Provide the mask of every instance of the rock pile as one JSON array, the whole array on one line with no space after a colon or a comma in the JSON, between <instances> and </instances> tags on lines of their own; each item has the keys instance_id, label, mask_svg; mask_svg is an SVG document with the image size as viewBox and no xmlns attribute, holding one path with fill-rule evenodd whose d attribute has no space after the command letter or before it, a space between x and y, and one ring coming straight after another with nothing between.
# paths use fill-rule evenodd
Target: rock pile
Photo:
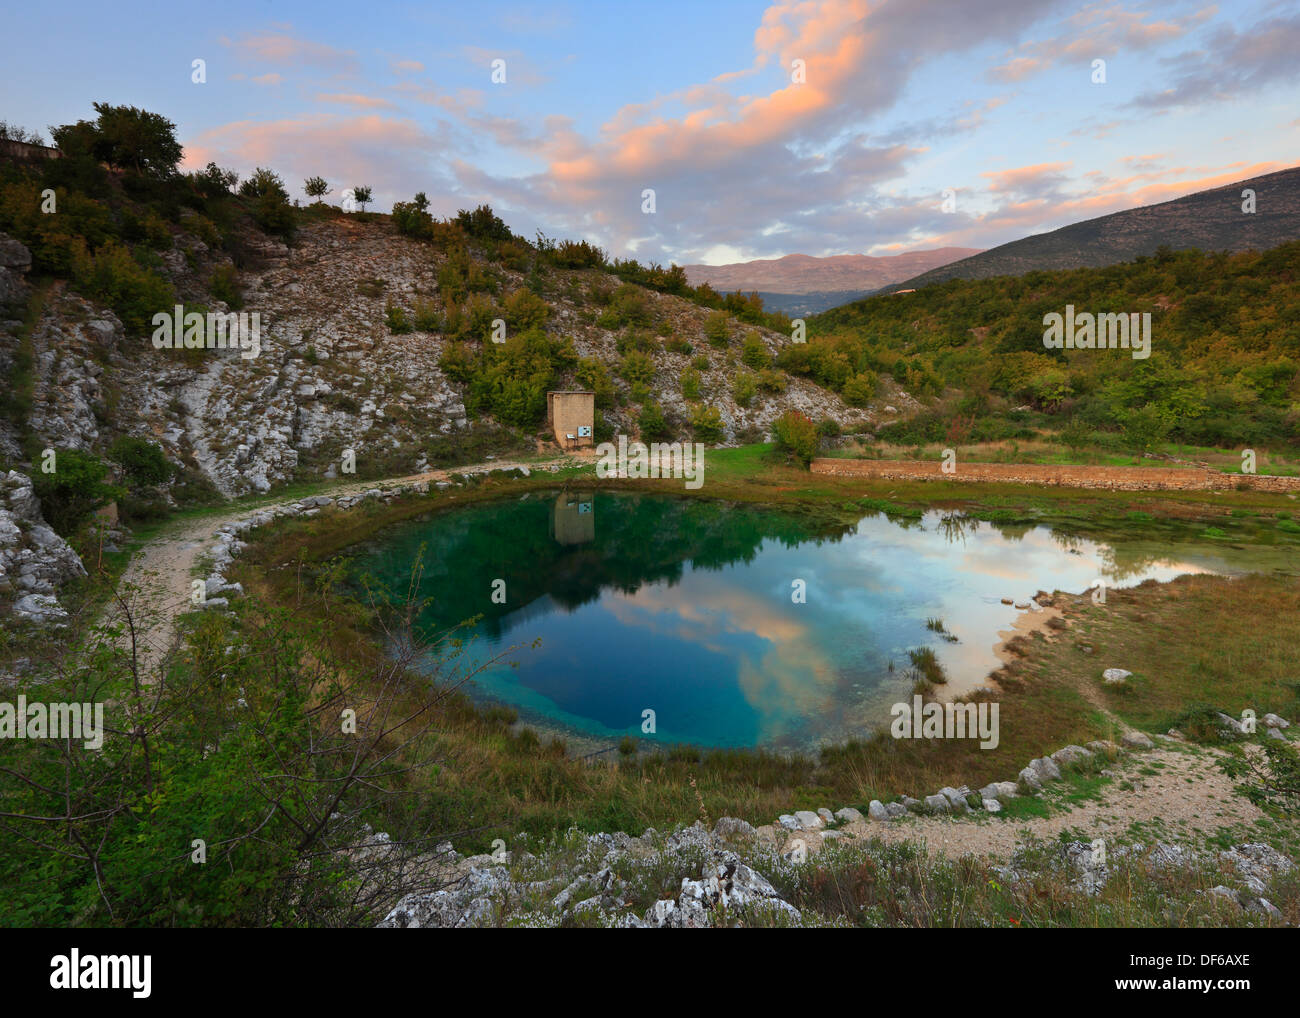
<instances>
[{"instance_id":1,"label":"rock pile","mask_svg":"<svg viewBox=\"0 0 1300 1018\"><path fill-rule=\"evenodd\" d=\"M39 624L60 624L66 613L57 598L58 588L69 580L87 574L83 564L71 547L45 523L29 477L14 471L0 478L0 598L12 601L12 612L16 618Z\"/></svg>"}]
</instances>

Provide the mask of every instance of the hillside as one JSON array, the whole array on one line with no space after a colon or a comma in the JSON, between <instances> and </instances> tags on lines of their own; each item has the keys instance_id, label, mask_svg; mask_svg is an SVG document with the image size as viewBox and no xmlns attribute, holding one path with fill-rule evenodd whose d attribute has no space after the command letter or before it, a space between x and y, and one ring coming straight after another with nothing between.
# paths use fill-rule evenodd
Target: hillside
<instances>
[{"instance_id":1,"label":"hillside","mask_svg":"<svg viewBox=\"0 0 1300 1018\"><path fill-rule=\"evenodd\" d=\"M1300 240L1261 253L1213 254L1168 251L1110 267L1035 272L984 280L951 280L909 293L876 296L820 315L810 322L809 356L864 358L869 367L916 384L921 377L936 379L931 391L948 390L945 399L926 413L884 431L881 436L908 443L946 440L948 444L1028 438L1038 426L1063 432L1077 448L1147 450L1164 439L1229 449L1295 447L1300 433ZM1044 314L1063 311L1067 303L1090 313L1150 314L1150 358L1135 359L1125 350L1047 350L1043 346Z\"/></svg>"},{"instance_id":2,"label":"hillside","mask_svg":"<svg viewBox=\"0 0 1300 1018\"><path fill-rule=\"evenodd\" d=\"M696 264L684 266L688 281L695 286L707 284L719 292L759 292L766 308L796 316L816 313L874 292L908 277L978 253L979 249L946 247L938 249L907 252L891 256L843 255L824 257L793 254L776 259L764 259L713 266Z\"/></svg>"},{"instance_id":3,"label":"hillside","mask_svg":"<svg viewBox=\"0 0 1300 1018\"><path fill-rule=\"evenodd\" d=\"M984 279L1033 271L1107 266L1154 254L1162 247L1208 251L1262 251L1300 237L1300 166L1162 202L1073 224L1048 233L1023 238L912 276L899 284L899 289L918 288L951 279ZM1249 215L1242 210L1244 188L1256 191L1256 211Z\"/></svg>"}]
</instances>

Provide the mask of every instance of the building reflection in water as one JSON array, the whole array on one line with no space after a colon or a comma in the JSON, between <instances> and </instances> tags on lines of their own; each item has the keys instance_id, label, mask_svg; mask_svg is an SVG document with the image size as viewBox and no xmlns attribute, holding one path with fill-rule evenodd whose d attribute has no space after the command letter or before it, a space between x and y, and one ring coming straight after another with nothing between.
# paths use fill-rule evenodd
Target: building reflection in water
<instances>
[{"instance_id":1,"label":"building reflection in water","mask_svg":"<svg viewBox=\"0 0 1300 1018\"><path fill-rule=\"evenodd\" d=\"M594 492L563 492L556 498L551 515L551 536L561 545L575 545L594 541Z\"/></svg>"}]
</instances>

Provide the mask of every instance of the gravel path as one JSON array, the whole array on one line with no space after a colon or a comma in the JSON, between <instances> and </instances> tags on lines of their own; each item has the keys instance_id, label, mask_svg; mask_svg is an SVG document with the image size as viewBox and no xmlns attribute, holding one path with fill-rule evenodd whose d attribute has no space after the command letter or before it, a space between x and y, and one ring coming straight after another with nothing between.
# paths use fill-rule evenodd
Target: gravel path
<instances>
[{"instance_id":1,"label":"gravel path","mask_svg":"<svg viewBox=\"0 0 1300 1018\"><path fill-rule=\"evenodd\" d=\"M137 552L123 575L118 587L133 617L141 675L151 678L173 646L176 636L176 617L191 608L191 587L195 569L202 557L213 552L217 543L214 533L224 525L261 512L295 504L301 496L276 502L231 506L228 510L179 522L163 529ZM452 473L465 473L487 469L508 470L526 466L532 469L571 462L565 457L539 463L523 463L494 461L446 470L434 470L404 477L341 483L317 493L333 498L357 494L376 488L383 490L417 483L447 480ZM104 622L120 622L123 618L122 608L114 601L106 614Z\"/></svg>"}]
</instances>

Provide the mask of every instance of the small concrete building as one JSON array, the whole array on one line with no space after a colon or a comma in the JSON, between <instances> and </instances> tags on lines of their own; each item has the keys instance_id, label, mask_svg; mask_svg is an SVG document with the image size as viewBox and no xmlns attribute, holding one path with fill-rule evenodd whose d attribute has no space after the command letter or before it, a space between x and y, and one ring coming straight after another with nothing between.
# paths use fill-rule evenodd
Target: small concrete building
<instances>
[{"instance_id":1,"label":"small concrete building","mask_svg":"<svg viewBox=\"0 0 1300 1018\"><path fill-rule=\"evenodd\" d=\"M547 395L547 424L551 428L560 447L566 451L591 447L594 443L594 391L549 391Z\"/></svg>"}]
</instances>

